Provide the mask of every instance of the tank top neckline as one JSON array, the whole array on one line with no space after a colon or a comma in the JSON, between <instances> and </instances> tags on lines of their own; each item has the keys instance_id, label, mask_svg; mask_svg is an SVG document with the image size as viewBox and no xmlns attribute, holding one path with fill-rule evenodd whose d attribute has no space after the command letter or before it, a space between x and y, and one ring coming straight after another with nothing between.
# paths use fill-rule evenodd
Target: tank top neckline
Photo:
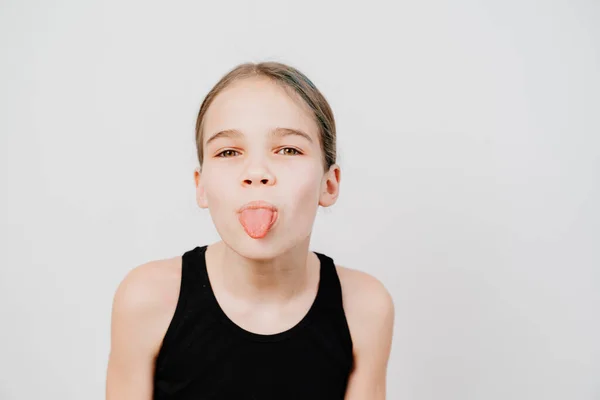
<instances>
[{"instance_id":1,"label":"tank top neckline","mask_svg":"<svg viewBox=\"0 0 600 400\"><path fill-rule=\"evenodd\" d=\"M258 342L277 342L288 338L300 331L310 323L324 296L324 288L325 284L324 279L326 274L325 269L329 267L327 257L319 252L313 251L318 257L320 262L319 273L319 281L316 295L309 309L299 321L293 326L286 330L272 334L264 334L248 331L230 319L221 307L216 297L208 275L206 259L206 250L208 246L205 245L198 248L200 252L200 264L202 276L205 282L204 290L212 309L215 311L218 320L240 336L247 339Z\"/></svg>"}]
</instances>

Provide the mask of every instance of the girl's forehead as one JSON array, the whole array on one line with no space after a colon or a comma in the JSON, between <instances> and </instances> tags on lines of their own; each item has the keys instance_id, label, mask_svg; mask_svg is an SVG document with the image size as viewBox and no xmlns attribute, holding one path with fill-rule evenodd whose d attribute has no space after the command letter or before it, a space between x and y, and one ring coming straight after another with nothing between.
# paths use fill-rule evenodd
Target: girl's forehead
<instances>
[{"instance_id":1,"label":"girl's forehead","mask_svg":"<svg viewBox=\"0 0 600 400\"><path fill-rule=\"evenodd\" d=\"M222 130L235 129L244 132L268 132L274 127L284 127L305 132L317 139L318 127L313 112L297 93L292 90L265 78L248 78L232 83L216 96L204 116L204 131L205 137Z\"/></svg>"}]
</instances>

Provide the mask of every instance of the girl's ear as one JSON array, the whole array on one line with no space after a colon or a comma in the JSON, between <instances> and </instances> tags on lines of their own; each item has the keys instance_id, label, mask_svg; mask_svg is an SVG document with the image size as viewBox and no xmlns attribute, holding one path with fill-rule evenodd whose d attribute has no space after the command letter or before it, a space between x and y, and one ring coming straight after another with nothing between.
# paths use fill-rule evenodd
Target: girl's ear
<instances>
[{"instance_id":1,"label":"girl's ear","mask_svg":"<svg viewBox=\"0 0 600 400\"><path fill-rule=\"evenodd\" d=\"M197 203L200 208L208 208L208 203L206 199L205 193L205 189L201 178L201 174L200 167L197 167L194 171L194 177L196 189L196 197Z\"/></svg>"},{"instance_id":2,"label":"girl's ear","mask_svg":"<svg viewBox=\"0 0 600 400\"><path fill-rule=\"evenodd\" d=\"M332 205L336 202L339 195L340 184L341 178L341 169L337 164L333 164L330 168L325 174L322 181L322 185L321 192L319 200L319 205L324 207L328 207Z\"/></svg>"}]
</instances>

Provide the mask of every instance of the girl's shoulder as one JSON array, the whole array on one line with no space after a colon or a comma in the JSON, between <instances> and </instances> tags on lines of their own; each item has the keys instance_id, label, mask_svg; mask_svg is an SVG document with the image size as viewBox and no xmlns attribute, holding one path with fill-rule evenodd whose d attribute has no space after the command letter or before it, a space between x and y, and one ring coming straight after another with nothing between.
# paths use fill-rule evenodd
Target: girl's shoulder
<instances>
[{"instance_id":1,"label":"girl's shoulder","mask_svg":"<svg viewBox=\"0 0 600 400\"><path fill-rule=\"evenodd\" d=\"M354 342L358 343L371 340L371 335L372 331L365 328L378 324L382 321L390 318L394 313L394 307L393 300L390 293L384 284L378 278L373 275L363 271L339 265L335 265L339 277L342 290L342 298L344 310L351 334Z\"/></svg>"},{"instance_id":2,"label":"girl's shoulder","mask_svg":"<svg viewBox=\"0 0 600 400\"><path fill-rule=\"evenodd\" d=\"M379 295L387 293L387 290L384 284L375 276L364 271L336 264L336 270L338 274L342 288L342 291L354 298L356 297L360 298L368 295L379 294Z\"/></svg>"},{"instance_id":3,"label":"girl's shoulder","mask_svg":"<svg viewBox=\"0 0 600 400\"><path fill-rule=\"evenodd\" d=\"M119 284L114 295L112 311L113 331L119 336L134 327L139 330L139 334L145 336L141 338L147 345L147 349L156 354L159 348L175 310L178 301L181 279L181 255L170 258L150 261L132 268L125 276Z\"/></svg>"}]
</instances>

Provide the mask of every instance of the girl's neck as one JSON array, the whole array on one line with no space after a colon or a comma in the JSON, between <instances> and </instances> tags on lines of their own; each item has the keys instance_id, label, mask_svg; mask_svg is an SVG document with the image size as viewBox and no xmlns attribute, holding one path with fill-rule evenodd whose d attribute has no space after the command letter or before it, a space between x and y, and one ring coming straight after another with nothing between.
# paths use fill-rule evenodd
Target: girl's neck
<instances>
[{"instance_id":1,"label":"girl's neck","mask_svg":"<svg viewBox=\"0 0 600 400\"><path fill-rule=\"evenodd\" d=\"M313 286L314 281L318 282L319 276L319 260L315 253L309 251L309 237L304 242L284 253L272 259L266 260L253 260L242 256L234 251L222 241L217 242L209 246L206 251L206 259L212 287L217 287L236 299L258 305L279 305L287 303L306 293L307 289Z\"/></svg>"}]
</instances>

